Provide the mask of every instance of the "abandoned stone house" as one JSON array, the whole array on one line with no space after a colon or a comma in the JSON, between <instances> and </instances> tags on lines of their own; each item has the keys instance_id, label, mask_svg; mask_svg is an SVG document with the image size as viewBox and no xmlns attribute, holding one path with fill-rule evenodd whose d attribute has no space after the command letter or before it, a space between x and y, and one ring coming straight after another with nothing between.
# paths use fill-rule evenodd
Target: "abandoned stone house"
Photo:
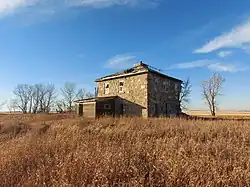
<instances>
[{"instance_id":1,"label":"abandoned stone house","mask_svg":"<svg viewBox=\"0 0 250 187\"><path fill-rule=\"evenodd\" d=\"M93 98L75 101L77 110L77 114L86 117L97 117L105 115L118 116L132 116L151 117L166 116L177 115L180 111L179 97L180 95L182 81L178 79L168 76L152 68L146 64L140 62L129 69L94 80L97 83L96 96L97 97Z\"/></svg>"}]
</instances>

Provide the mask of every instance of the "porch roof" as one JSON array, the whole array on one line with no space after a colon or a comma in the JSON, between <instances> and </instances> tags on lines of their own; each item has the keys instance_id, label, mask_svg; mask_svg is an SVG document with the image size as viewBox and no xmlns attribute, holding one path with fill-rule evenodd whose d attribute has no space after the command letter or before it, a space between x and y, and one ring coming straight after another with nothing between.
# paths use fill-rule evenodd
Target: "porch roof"
<instances>
[{"instance_id":1,"label":"porch roof","mask_svg":"<svg viewBox=\"0 0 250 187\"><path fill-rule=\"evenodd\" d=\"M92 102L101 101L112 100L117 98L119 96L110 96L106 97L98 97L83 99L74 101L74 103L79 103L77 104Z\"/></svg>"}]
</instances>

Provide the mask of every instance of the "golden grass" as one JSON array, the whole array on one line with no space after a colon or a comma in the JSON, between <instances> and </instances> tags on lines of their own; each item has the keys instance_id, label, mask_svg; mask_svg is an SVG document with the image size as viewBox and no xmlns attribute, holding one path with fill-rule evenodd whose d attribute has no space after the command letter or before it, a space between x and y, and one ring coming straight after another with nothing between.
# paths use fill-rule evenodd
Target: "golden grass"
<instances>
[{"instance_id":1,"label":"golden grass","mask_svg":"<svg viewBox=\"0 0 250 187\"><path fill-rule=\"evenodd\" d=\"M243 119L241 118L246 119L250 119L250 112L230 111L219 111L216 113L216 117L223 118L232 118ZM211 113L208 111L195 110L191 110L189 111L184 111L188 114L192 116L205 117L211 117Z\"/></svg>"},{"instance_id":2,"label":"golden grass","mask_svg":"<svg viewBox=\"0 0 250 187\"><path fill-rule=\"evenodd\" d=\"M0 117L1 126L0 135L0 176L1 186L250 186L250 121L197 121L178 119L147 119L134 118L90 120L75 118L71 116L53 116L25 116L18 119L8 116Z\"/></svg>"}]
</instances>

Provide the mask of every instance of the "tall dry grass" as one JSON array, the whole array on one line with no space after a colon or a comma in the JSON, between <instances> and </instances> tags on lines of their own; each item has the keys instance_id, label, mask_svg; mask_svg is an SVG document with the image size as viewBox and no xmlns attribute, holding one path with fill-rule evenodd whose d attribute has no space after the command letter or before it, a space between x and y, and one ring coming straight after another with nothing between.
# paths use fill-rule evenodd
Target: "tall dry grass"
<instances>
[{"instance_id":1,"label":"tall dry grass","mask_svg":"<svg viewBox=\"0 0 250 187\"><path fill-rule=\"evenodd\" d=\"M25 119L26 123L12 119L12 125L8 119L1 120L0 141L0 186L7 186L250 186L250 122L246 121L188 121L181 119L151 119L147 120L136 118L112 119L102 119L94 121L72 118L66 119L53 117L48 119L44 117L32 117L31 121ZM14 129L19 127L19 131Z\"/></svg>"}]
</instances>

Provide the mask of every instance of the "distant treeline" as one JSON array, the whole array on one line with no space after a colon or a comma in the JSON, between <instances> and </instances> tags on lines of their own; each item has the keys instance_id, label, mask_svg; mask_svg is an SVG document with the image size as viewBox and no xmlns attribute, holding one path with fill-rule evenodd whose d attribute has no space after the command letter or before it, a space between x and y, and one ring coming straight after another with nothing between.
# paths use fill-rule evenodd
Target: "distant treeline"
<instances>
[{"instance_id":1,"label":"distant treeline","mask_svg":"<svg viewBox=\"0 0 250 187\"><path fill-rule=\"evenodd\" d=\"M75 110L74 100L89 98L94 96L94 94L85 91L85 89L83 88L78 89L75 83L65 83L63 87L59 89L56 88L54 84L36 84L32 85L26 84L20 84L16 86L13 92L14 93L14 97L6 103L9 111L12 112L20 111L23 113L44 113L55 112L55 111L60 113L65 112L71 112Z\"/></svg>"}]
</instances>

